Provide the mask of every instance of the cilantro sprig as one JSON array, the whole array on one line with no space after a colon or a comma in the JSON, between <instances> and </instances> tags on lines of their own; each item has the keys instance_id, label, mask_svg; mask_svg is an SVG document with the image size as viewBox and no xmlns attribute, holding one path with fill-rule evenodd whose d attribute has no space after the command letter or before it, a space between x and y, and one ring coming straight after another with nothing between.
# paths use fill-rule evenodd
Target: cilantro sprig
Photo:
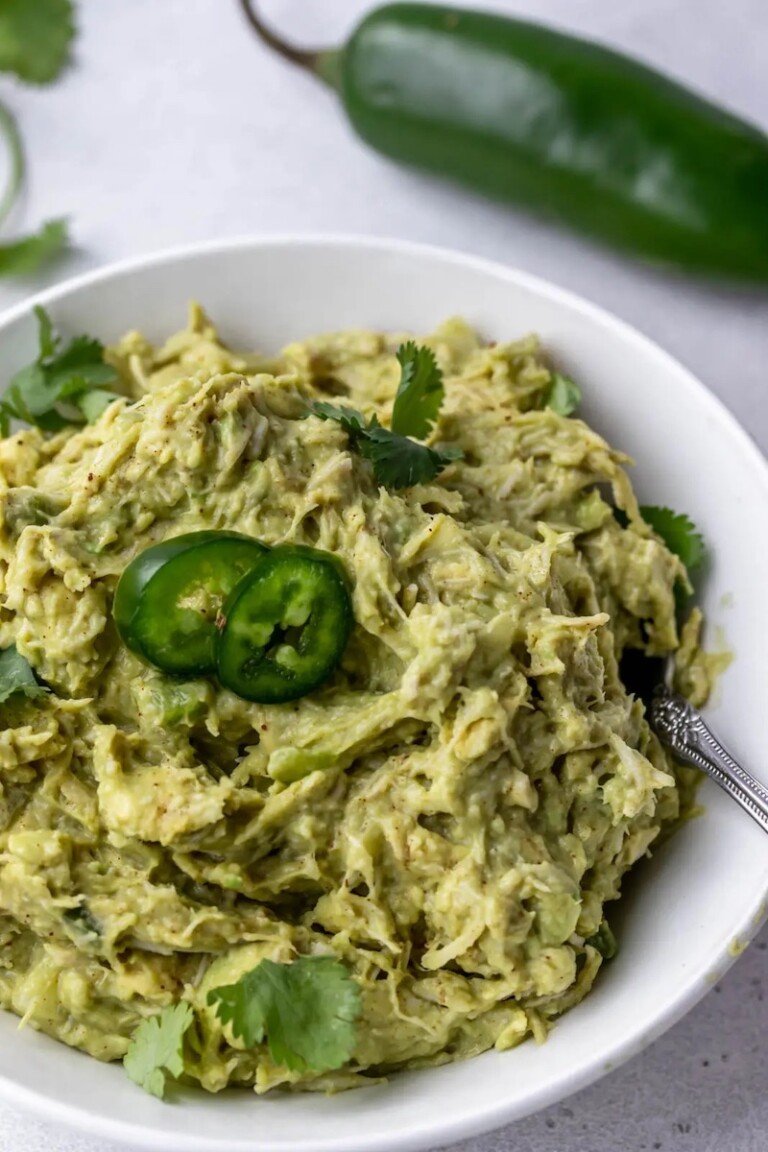
<instances>
[{"instance_id":1,"label":"cilantro sprig","mask_svg":"<svg viewBox=\"0 0 768 1152\"><path fill-rule=\"evenodd\" d=\"M117 372L104 361L104 348L100 341L84 335L78 336L65 345L54 329L50 317L42 307L34 309L38 324L38 355L34 361L15 374L0 405L0 435L7 435L11 418L36 425L46 431L56 431L68 425L93 421L117 395L106 387L117 381Z\"/></svg>"},{"instance_id":2,"label":"cilantro sprig","mask_svg":"<svg viewBox=\"0 0 768 1152\"><path fill-rule=\"evenodd\" d=\"M42 697L46 695L48 691L45 687L38 683L31 665L17 650L14 645L0 652L0 704L6 702L11 696L21 694L30 699Z\"/></svg>"},{"instance_id":3,"label":"cilantro sprig","mask_svg":"<svg viewBox=\"0 0 768 1152\"><path fill-rule=\"evenodd\" d=\"M401 370L401 377L394 404L391 429L384 428L375 415L368 420L355 408L314 401L309 407L310 411L321 419L338 422L349 437L350 447L372 463L375 478L379 484L395 489L431 481L451 462L462 457L461 449L452 446L439 450L418 442L414 437L424 438L435 423L444 394L443 377L432 350L409 341L398 348L397 357Z\"/></svg>"},{"instance_id":4,"label":"cilantro sprig","mask_svg":"<svg viewBox=\"0 0 768 1152\"><path fill-rule=\"evenodd\" d=\"M460 458L461 451L452 447L436 450L382 426L375 415L367 423L359 411L345 406L337 406L324 402L315 402L310 407L311 412L322 419L336 421L348 434L352 448L372 463L375 479L382 485L396 489L431 481L453 460Z\"/></svg>"},{"instance_id":5,"label":"cilantro sprig","mask_svg":"<svg viewBox=\"0 0 768 1152\"><path fill-rule=\"evenodd\" d=\"M677 513L666 507L644 505L640 507L640 512L644 520L664 542L669 550L680 558L689 573L700 567L703 562L706 550L703 538L687 515L683 513Z\"/></svg>"},{"instance_id":6,"label":"cilantro sprig","mask_svg":"<svg viewBox=\"0 0 768 1152\"><path fill-rule=\"evenodd\" d=\"M558 372L552 372L551 380L544 397L544 406L563 416L569 416L577 409L582 399L581 389L570 377Z\"/></svg>"},{"instance_id":7,"label":"cilantro sprig","mask_svg":"<svg viewBox=\"0 0 768 1152\"><path fill-rule=\"evenodd\" d=\"M164 1008L158 1015L143 1021L134 1033L123 1061L125 1070L130 1079L160 1100L164 1097L169 1078L178 1078L184 1073L184 1037L194 1018L193 1008L188 1003L179 1003L173 1006Z\"/></svg>"},{"instance_id":8,"label":"cilantro sprig","mask_svg":"<svg viewBox=\"0 0 768 1152\"><path fill-rule=\"evenodd\" d=\"M250 1048L262 1043L266 1037L272 1060L294 1071L312 1070L322 1072L339 1068L352 1056L356 1037L355 1024L360 1013L360 993L357 985L343 964L329 956L299 957L287 965L265 959L233 984L210 990L207 1004L216 1006L216 1013L221 1022L231 1026L232 1033Z\"/></svg>"}]
</instances>

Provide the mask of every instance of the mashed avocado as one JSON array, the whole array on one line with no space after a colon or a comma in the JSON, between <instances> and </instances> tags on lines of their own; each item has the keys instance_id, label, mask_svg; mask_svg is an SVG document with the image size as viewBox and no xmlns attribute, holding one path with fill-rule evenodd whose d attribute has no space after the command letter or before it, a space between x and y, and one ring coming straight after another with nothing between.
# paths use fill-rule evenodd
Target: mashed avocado
<instances>
[{"instance_id":1,"label":"mashed avocado","mask_svg":"<svg viewBox=\"0 0 768 1152\"><path fill-rule=\"evenodd\" d=\"M438 1063L544 1036L553 1020L588 993L607 949L606 903L619 897L622 876L679 817L692 781L663 751L619 677L618 660L626 646L660 655L680 648L674 587L688 585L684 567L642 520L621 456L584 423L544 407L551 377L535 338L487 347L462 321L449 321L429 339L445 375L446 395L432 441L464 450L433 484L394 491L379 487L339 426L305 414L310 398L349 403L387 424L397 380L396 337L355 330L290 345L275 360L232 354L200 311L193 308L189 327L157 349L134 331L109 353L125 392L94 424L49 435L31 428L0 441L0 649L14 645L51 691L43 699L14 696L3 705L0 764L0 1003L36 1027L105 1061L123 1057L137 1024L181 1000L197 1009L185 1053L185 1072L213 1092L228 1084L342 1088L399 1068ZM144 665L119 642L110 612L117 579L135 554L160 540L202 528L233 529L272 544L296 542L335 553L351 585L355 624L342 664L323 689L287 705L252 705L207 680L172 680ZM284 962L301 955L332 955L349 967L363 1004L354 1056L342 1071L320 1074L277 1066L264 1044L246 1050L207 1006L208 990L235 981L263 958ZM700 700L709 686L694 615L685 632L685 681Z\"/></svg>"}]
</instances>

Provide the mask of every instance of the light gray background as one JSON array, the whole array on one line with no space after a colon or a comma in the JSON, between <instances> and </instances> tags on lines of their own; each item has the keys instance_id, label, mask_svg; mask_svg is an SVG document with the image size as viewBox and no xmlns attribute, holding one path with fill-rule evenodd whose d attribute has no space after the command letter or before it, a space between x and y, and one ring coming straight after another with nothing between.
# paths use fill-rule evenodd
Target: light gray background
<instances>
[{"instance_id":1,"label":"light gray background","mask_svg":"<svg viewBox=\"0 0 768 1152\"><path fill-rule=\"evenodd\" d=\"M247 233L340 231L399 236L455 247L519 266L575 290L628 320L676 355L727 403L764 449L768 446L768 295L699 285L632 264L551 228L394 166L355 141L330 93L261 50L248 33L233 0L81 0L76 66L56 88L33 91L2 80L0 91L18 114L29 152L31 174L28 196L14 223L20 230L50 216L69 215L78 248L45 282L117 259L181 243ZM767 931L760 939L707 999L651 1049L586 1092L495 1135L461 1144L463 1152L645 1152L764 1152L768 1144L768 1010ZM768 6L764 0L496 0L496 8L551 21L641 55L768 127ZM309 42L333 42L369 4L362 0L262 0L275 22ZM55 1130L0 1105L0 1148L5 1152L110 1152L104 1144ZM43 282L0 290L0 308L20 299Z\"/></svg>"}]
</instances>

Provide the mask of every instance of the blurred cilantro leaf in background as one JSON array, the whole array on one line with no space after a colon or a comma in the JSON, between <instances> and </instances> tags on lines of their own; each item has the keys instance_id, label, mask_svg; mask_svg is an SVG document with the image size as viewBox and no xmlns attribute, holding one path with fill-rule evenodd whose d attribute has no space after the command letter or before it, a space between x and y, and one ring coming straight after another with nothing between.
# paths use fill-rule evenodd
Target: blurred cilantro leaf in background
<instances>
[{"instance_id":1,"label":"blurred cilantro leaf in background","mask_svg":"<svg viewBox=\"0 0 768 1152\"><path fill-rule=\"evenodd\" d=\"M73 0L0 0L0 70L30 84L49 84L59 77L69 62L72 42L75 35ZM0 244L0 277L30 276L64 252L68 246L68 233L64 220L47 221L35 232ZM15 204L25 177L26 164L23 144L14 115L5 104L0 103L0 134L4 139L8 153L8 172L5 189L0 199L0 224L5 221Z\"/></svg>"},{"instance_id":2,"label":"blurred cilantro leaf in background","mask_svg":"<svg viewBox=\"0 0 768 1152\"><path fill-rule=\"evenodd\" d=\"M73 0L0 0L0 70L12 73L26 83L45 84L57 79L68 62L71 45L75 33Z\"/></svg>"}]
</instances>

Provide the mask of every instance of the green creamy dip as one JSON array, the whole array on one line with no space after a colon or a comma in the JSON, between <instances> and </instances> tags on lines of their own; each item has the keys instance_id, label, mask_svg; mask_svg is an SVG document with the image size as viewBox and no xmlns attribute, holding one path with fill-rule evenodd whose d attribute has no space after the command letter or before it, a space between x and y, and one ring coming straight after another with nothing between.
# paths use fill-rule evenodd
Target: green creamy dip
<instances>
[{"instance_id":1,"label":"green creamy dip","mask_svg":"<svg viewBox=\"0 0 768 1152\"><path fill-rule=\"evenodd\" d=\"M624 874L691 803L692 775L676 767L648 729L641 703L625 692L616 662L627 645L658 654L682 650L681 683L699 701L707 695L710 672L698 649L699 613L677 630L675 584L687 584L686 570L641 519L622 456L581 421L543 407L551 377L535 338L488 347L463 321L451 320L428 339L445 374L446 395L431 442L459 445L465 454L430 485L391 492L378 486L338 425L305 415L308 399L350 403L387 424L399 375L395 352L402 337L353 330L293 344L274 360L230 353L200 309L193 308L189 327L157 349L135 331L109 352L125 392L94 424L48 436L31 428L0 441L0 649L14 644L53 692L41 700L13 696L3 707L0 759L0 1003L33 1026L104 1061L122 1057L139 1022L182 999L194 1005L198 1019L186 1043L185 1072L213 1092L227 1085L345 1088L399 1068L439 1063L545 1036L553 1020L589 992L603 958L593 943ZM110 612L117 578L137 552L164 538L205 528L232 529L268 543L299 543L335 553L349 578L356 624L341 665L322 689L289 705L251 705L208 680L174 681L144 665L119 642ZM271 1061L266 1043L249 1050L222 1025L206 1001L208 990L233 982L264 958L285 962L304 954L333 955L349 967L363 997L356 1048L347 1066L333 1073L289 1071Z\"/></svg>"}]
</instances>

